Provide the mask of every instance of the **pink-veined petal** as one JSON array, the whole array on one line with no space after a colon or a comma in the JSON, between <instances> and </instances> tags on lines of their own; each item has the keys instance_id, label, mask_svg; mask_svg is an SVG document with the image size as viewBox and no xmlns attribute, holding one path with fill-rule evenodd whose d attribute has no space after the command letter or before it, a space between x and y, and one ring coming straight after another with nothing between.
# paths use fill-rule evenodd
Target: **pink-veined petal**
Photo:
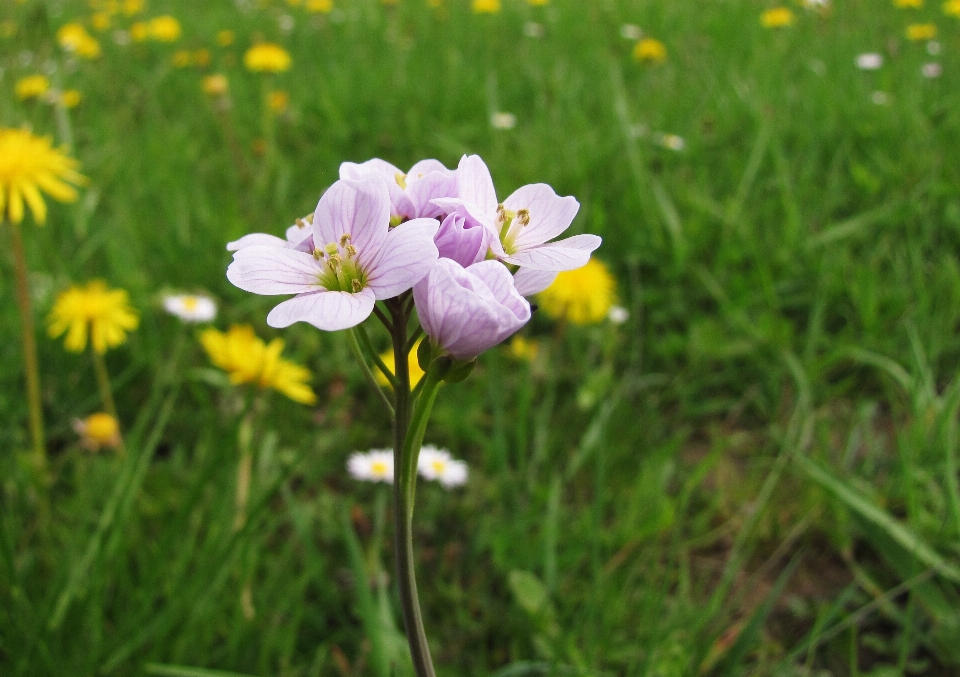
<instances>
[{"instance_id":1,"label":"pink-veined petal","mask_svg":"<svg viewBox=\"0 0 960 677\"><path fill-rule=\"evenodd\" d=\"M504 201L505 208L515 212L524 209L529 211L530 222L522 228L513 243L518 251L529 247L542 244L558 236L568 228L579 210L579 203L574 197L559 197L548 184L533 184L519 188Z\"/></svg>"},{"instance_id":2,"label":"pink-veined petal","mask_svg":"<svg viewBox=\"0 0 960 677\"><path fill-rule=\"evenodd\" d=\"M449 213L432 200L456 197L458 192L456 175L451 172L445 173L434 171L417 180L408 181L406 194L412 204L413 212L417 218L439 218Z\"/></svg>"},{"instance_id":3,"label":"pink-veined petal","mask_svg":"<svg viewBox=\"0 0 960 677\"><path fill-rule=\"evenodd\" d=\"M435 159L426 159L420 161L413 165L407 173L407 183L423 178L432 172L436 172L453 176L455 172L449 169L439 161Z\"/></svg>"},{"instance_id":4,"label":"pink-veined petal","mask_svg":"<svg viewBox=\"0 0 960 677\"><path fill-rule=\"evenodd\" d=\"M263 246L255 246L241 249L234 254L234 259L227 271L228 280L236 286L246 291L263 295L296 294L315 290L319 288L318 277L321 272L320 266L311 255L286 248Z\"/></svg>"},{"instance_id":5,"label":"pink-veined petal","mask_svg":"<svg viewBox=\"0 0 960 677\"><path fill-rule=\"evenodd\" d=\"M481 226L467 227L465 216L460 213L454 213L447 216L441 224L440 228L435 238L440 257L453 259L465 267L483 260L487 252L492 236L488 229Z\"/></svg>"},{"instance_id":6,"label":"pink-veined petal","mask_svg":"<svg viewBox=\"0 0 960 677\"><path fill-rule=\"evenodd\" d=\"M253 246L263 246L282 247L284 248L288 246L287 240L272 235L261 233L252 233L246 235L235 241L229 242L226 247L227 251L237 251L241 249Z\"/></svg>"},{"instance_id":7,"label":"pink-veined petal","mask_svg":"<svg viewBox=\"0 0 960 677\"><path fill-rule=\"evenodd\" d=\"M322 330L333 331L350 328L363 322L372 312L375 302L374 294L369 288L356 293L323 290L299 295L276 306L268 315L267 322L270 327L283 328L300 321L306 322Z\"/></svg>"},{"instance_id":8,"label":"pink-veined petal","mask_svg":"<svg viewBox=\"0 0 960 677\"><path fill-rule=\"evenodd\" d=\"M339 171L340 179L355 180L359 180L372 173L378 175L386 181L390 181L395 182L397 174L404 175L400 169L388 162L378 158L375 158L362 163L343 162L340 166Z\"/></svg>"},{"instance_id":9,"label":"pink-veined petal","mask_svg":"<svg viewBox=\"0 0 960 677\"><path fill-rule=\"evenodd\" d=\"M530 308L529 304L516 289L513 276L503 264L497 261L490 260L480 262L467 267L466 271L482 280L501 306L513 313L515 319L522 324L530 319ZM516 323L508 317L507 324L512 325Z\"/></svg>"},{"instance_id":10,"label":"pink-veined petal","mask_svg":"<svg viewBox=\"0 0 960 677\"><path fill-rule=\"evenodd\" d=\"M331 243L339 243L343 235L349 234L351 243L359 252L358 259L362 264L376 257L386 237L389 225L391 203L387 186L383 180L370 174L358 180L338 180L326 191L319 201L313 220L314 242L319 249Z\"/></svg>"},{"instance_id":11,"label":"pink-veined petal","mask_svg":"<svg viewBox=\"0 0 960 677\"><path fill-rule=\"evenodd\" d=\"M440 224L434 219L415 219L404 223L392 229L388 234L380 255L367 272L367 286L374 291L378 300L391 298L411 288L425 276L438 258L438 251L434 239Z\"/></svg>"},{"instance_id":12,"label":"pink-veined petal","mask_svg":"<svg viewBox=\"0 0 960 677\"><path fill-rule=\"evenodd\" d=\"M466 205L474 208L479 213L490 219L494 217L498 205L495 188L488 167L478 155L464 156L460 161L457 171L458 192L460 197Z\"/></svg>"},{"instance_id":13,"label":"pink-veined petal","mask_svg":"<svg viewBox=\"0 0 960 677\"><path fill-rule=\"evenodd\" d=\"M542 291L549 287L557 277L557 271L546 271L536 270L526 267L521 267L514 275L514 283L519 294L525 297L529 297Z\"/></svg>"},{"instance_id":14,"label":"pink-veined petal","mask_svg":"<svg viewBox=\"0 0 960 677\"><path fill-rule=\"evenodd\" d=\"M502 258L507 263L542 271L562 271L571 270L584 266L589 260L591 252L598 248L602 242L601 238L595 235L585 234L530 248Z\"/></svg>"}]
</instances>

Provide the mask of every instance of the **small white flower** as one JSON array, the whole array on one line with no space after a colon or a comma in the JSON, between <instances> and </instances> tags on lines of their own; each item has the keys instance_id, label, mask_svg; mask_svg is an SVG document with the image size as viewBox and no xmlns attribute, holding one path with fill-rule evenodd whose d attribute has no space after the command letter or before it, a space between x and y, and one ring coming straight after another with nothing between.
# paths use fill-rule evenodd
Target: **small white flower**
<instances>
[{"instance_id":1,"label":"small white flower","mask_svg":"<svg viewBox=\"0 0 960 677\"><path fill-rule=\"evenodd\" d=\"M871 100L874 104L879 105L888 105L891 103L891 99L890 95L882 91L874 91L871 95Z\"/></svg>"},{"instance_id":2,"label":"small white flower","mask_svg":"<svg viewBox=\"0 0 960 677\"><path fill-rule=\"evenodd\" d=\"M503 130L508 130L515 127L517 120L516 116L514 114L506 112L496 112L491 115L490 121L493 128Z\"/></svg>"},{"instance_id":3,"label":"small white flower","mask_svg":"<svg viewBox=\"0 0 960 677\"><path fill-rule=\"evenodd\" d=\"M802 4L809 9L824 9L829 7L829 0L802 0Z\"/></svg>"},{"instance_id":4,"label":"small white flower","mask_svg":"<svg viewBox=\"0 0 960 677\"><path fill-rule=\"evenodd\" d=\"M293 17L286 14L282 14L278 19L278 25L281 31L286 33L290 33L295 26L295 21Z\"/></svg>"},{"instance_id":5,"label":"small white flower","mask_svg":"<svg viewBox=\"0 0 960 677\"><path fill-rule=\"evenodd\" d=\"M211 298L200 295L168 295L163 300L164 310L186 322L207 322L212 320L216 317L217 311L216 303Z\"/></svg>"},{"instance_id":6,"label":"small white flower","mask_svg":"<svg viewBox=\"0 0 960 677\"><path fill-rule=\"evenodd\" d=\"M122 30L117 30L112 33L113 42L120 46L126 46L131 42L131 38L129 32Z\"/></svg>"},{"instance_id":7,"label":"small white flower","mask_svg":"<svg viewBox=\"0 0 960 677\"><path fill-rule=\"evenodd\" d=\"M933 40L928 42L926 48L929 55L935 56L941 53L942 47L938 41Z\"/></svg>"},{"instance_id":8,"label":"small white flower","mask_svg":"<svg viewBox=\"0 0 960 677\"><path fill-rule=\"evenodd\" d=\"M927 78L938 78L942 73L942 67L939 63L933 62L923 64L921 71L922 75Z\"/></svg>"},{"instance_id":9,"label":"small white flower","mask_svg":"<svg viewBox=\"0 0 960 677\"><path fill-rule=\"evenodd\" d=\"M449 488L465 484L468 476L468 468L465 462L458 460L452 459L448 451L439 449L429 445L421 448L418 460L418 473L427 480L435 480L441 483L444 487Z\"/></svg>"},{"instance_id":10,"label":"small white flower","mask_svg":"<svg viewBox=\"0 0 960 677\"><path fill-rule=\"evenodd\" d=\"M348 460L347 468L350 475L355 479L363 481L392 483L394 472L394 458L392 450L372 450L366 453L352 453Z\"/></svg>"},{"instance_id":11,"label":"small white flower","mask_svg":"<svg viewBox=\"0 0 960 677\"><path fill-rule=\"evenodd\" d=\"M644 137L649 133L649 129L648 125L642 123L638 123L630 126L628 130L628 134L631 139L638 139Z\"/></svg>"},{"instance_id":12,"label":"small white flower","mask_svg":"<svg viewBox=\"0 0 960 677\"><path fill-rule=\"evenodd\" d=\"M813 72L817 75L823 75L826 70L826 64L822 60L816 59L810 60L809 66L812 72Z\"/></svg>"},{"instance_id":13,"label":"small white flower","mask_svg":"<svg viewBox=\"0 0 960 677\"><path fill-rule=\"evenodd\" d=\"M629 318L629 311L621 306L614 305L610 309L608 315L608 320L615 325L620 325L625 323Z\"/></svg>"},{"instance_id":14,"label":"small white flower","mask_svg":"<svg viewBox=\"0 0 960 677\"><path fill-rule=\"evenodd\" d=\"M620 29L620 34L622 38L632 41L637 41L641 39L643 35L643 31L639 26L632 24L623 24Z\"/></svg>"},{"instance_id":15,"label":"small white flower","mask_svg":"<svg viewBox=\"0 0 960 677\"><path fill-rule=\"evenodd\" d=\"M653 141L657 144L665 148L678 152L684 150L685 146L685 140L680 136L673 134L666 134L662 132L656 132L653 137Z\"/></svg>"},{"instance_id":16,"label":"small white flower","mask_svg":"<svg viewBox=\"0 0 960 677\"><path fill-rule=\"evenodd\" d=\"M857 67L862 70L878 70L883 64L883 57L878 53L864 53L857 56L856 61Z\"/></svg>"},{"instance_id":17,"label":"small white flower","mask_svg":"<svg viewBox=\"0 0 960 677\"><path fill-rule=\"evenodd\" d=\"M543 37L545 33L545 29L542 24L535 22L525 22L523 29L524 35L531 38L539 38Z\"/></svg>"}]
</instances>

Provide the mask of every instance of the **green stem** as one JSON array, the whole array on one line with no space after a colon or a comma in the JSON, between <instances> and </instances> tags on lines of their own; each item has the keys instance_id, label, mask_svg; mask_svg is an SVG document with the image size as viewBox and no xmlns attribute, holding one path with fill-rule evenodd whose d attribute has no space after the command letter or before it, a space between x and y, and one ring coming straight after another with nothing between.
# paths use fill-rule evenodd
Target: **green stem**
<instances>
[{"instance_id":1,"label":"green stem","mask_svg":"<svg viewBox=\"0 0 960 677\"><path fill-rule=\"evenodd\" d=\"M33 314L29 291L29 283L21 229L19 223L10 222L11 244L13 252L17 301L21 319L21 333L24 355L24 365L27 393L32 450L35 466L41 471L45 470L47 462L42 406Z\"/></svg>"},{"instance_id":2,"label":"green stem","mask_svg":"<svg viewBox=\"0 0 960 677\"><path fill-rule=\"evenodd\" d=\"M357 327L359 335L365 349L378 368L394 389L396 386L396 380L393 373L379 356L372 343L366 330L362 324Z\"/></svg>"},{"instance_id":3,"label":"green stem","mask_svg":"<svg viewBox=\"0 0 960 677\"><path fill-rule=\"evenodd\" d=\"M118 435L120 440L118 448L121 456L126 456L126 450L122 434L119 430L119 420L113 397L109 376L105 362L104 355L95 349L91 348L93 359L94 367L102 401L105 411L117 422L118 428Z\"/></svg>"},{"instance_id":4,"label":"green stem","mask_svg":"<svg viewBox=\"0 0 960 677\"><path fill-rule=\"evenodd\" d=\"M363 373L370 386L375 390L391 417L395 417L395 412L393 406L380 386L377 382L375 377L368 365L358 342L355 328L347 329L347 331L351 350L360 366ZM396 388L395 382L393 387Z\"/></svg>"},{"instance_id":5,"label":"green stem","mask_svg":"<svg viewBox=\"0 0 960 677\"><path fill-rule=\"evenodd\" d=\"M413 489L416 461L414 450L418 453L426 423L438 383L434 383L431 389L424 388L411 421L410 409L411 399L408 354L407 317L404 305L405 298L401 296L387 303L392 316L392 335L397 385L395 390L396 406L394 460L394 529L397 577L405 628L416 677L435 677L422 620L416 585L412 539ZM427 386L434 380L427 374Z\"/></svg>"}]
</instances>

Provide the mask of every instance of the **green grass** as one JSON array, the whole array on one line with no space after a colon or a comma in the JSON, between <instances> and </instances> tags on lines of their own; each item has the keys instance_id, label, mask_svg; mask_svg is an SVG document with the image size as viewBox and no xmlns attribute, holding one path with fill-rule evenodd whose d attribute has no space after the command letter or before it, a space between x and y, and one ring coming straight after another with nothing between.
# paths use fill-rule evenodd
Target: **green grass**
<instances>
[{"instance_id":1,"label":"green grass","mask_svg":"<svg viewBox=\"0 0 960 677\"><path fill-rule=\"evenodd\" d=\"M107 354L130 454L124 459L81 451L69 422L99 408L91 361L39 336L52 469L48 510L31 474L11 264L0 274L0 501L0 671L5 675L379 675L377 655L399 656L400 616L392 586L373 582L393 565L382 496L344 476L347 453L389 444L389 427L341 337L300 325L275 333L263 321L272 300L243 293L226 283L224 242L250 231L277 232L313 207L343 161L382 157L402 167L429 156L454 167L462 153L480 153L490 165L501 196L526 183L545 181L583 204L572 230L604 236L598 256L616 272L627 325L565 328L539 315L524 332L541 340L541 356L531 366L491 350L467 382L442 388L428 438L471 463L470 484L454 493L421 482L415 520L424 618L440 675L952 675L960 664L960 501L956 453L960 382L960 165L960 25L931 1L923 10L899 10L884 0L839 2L824 16L795 7L796 24L779 32L760 28L761 2L553 1L544 8L507 0L499 16L474 17L466 0L447 0L439 12L416 0L386 8L374 0L336 0L337 13L315 17L279 2L148 2L148 17L170 11L184 24L179 44L117 45L102 32L103 58L71 65L54 43L58 26L90 14L82 1L27 2L0 7L18 30L0 41L0 123L64 137L48 105L16 102L12 83L51 64L53 79L85 95L69 119L77 156L91 181L76 205L53 206L49 226L26 230L38 318L65 285L98 277L130 291L143 322L126 346ZM218 326L251 321L262 337L284 336L287 355L311 367L321 403L313 410L273 395L256 427L252 510L243 530L232 531L240 398L210 369L194 336L158 307L166 289L208 290L222 302ZM237 64L256 38L276 40L292 51L294 68L268 85L290 91L291 109L276 121L276 159L257 157L263 82ZM232 108L219 115L200 89L201 69L170 66L174 50L209 47L215 70L230 77ZM669 61L653 68L635 64L618 29L629 21L666 43ZM903 37L907 23L935 21L943 53L935 57ZM853 59L865 50L885 53L880 71L859 72ZM513 131L491 129L489 115L498 109L518 115ZM680 153L656 145L656 132L680 134L687 143ZM248 580L256 615L246 619L239 597ZM920 77L923 62L943 64L939 80ZM220 28L237 32L234 47L215 46ZM544 38L524 37L524 21L543 23ZM889 106L871 103L874 90L889 94ZM296 20L289 35L279 28L284 13Z\"/></svg>"}]
</instances>

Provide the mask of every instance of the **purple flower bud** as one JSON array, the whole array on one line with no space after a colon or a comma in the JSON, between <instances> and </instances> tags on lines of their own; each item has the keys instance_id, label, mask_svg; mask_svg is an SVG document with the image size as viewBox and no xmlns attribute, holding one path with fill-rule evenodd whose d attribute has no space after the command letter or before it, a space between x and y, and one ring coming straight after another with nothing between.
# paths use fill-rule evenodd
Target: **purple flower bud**
<instances>
[{"instance_id":1,"label":"purple flower bud","mask_svg":"<svg viewBox=\"0 0 960 677\"><path fill-rule=\"evenodd\" d=\"M530 305L516 290L512 276L504 265L494 260L482 261L465 268L453 259L441 258L414 288L414 298L421 325L428 336L449 355L457 359L470 359L498 344L521 328L531 317Z\"/></svg>"},{"instance_id":2,"label":"purple flower bud","mask_svg":"<svg viewBox=\"0 0 960 677\"><path fill-rule=\"evenodd\" d=\"M435 240L441 258L450 258L465 267L484 260L491 237L490 231L479 224L469 224L467 216L457 213L448 216L443 220Z\"/></svg>"}]
</instances>

